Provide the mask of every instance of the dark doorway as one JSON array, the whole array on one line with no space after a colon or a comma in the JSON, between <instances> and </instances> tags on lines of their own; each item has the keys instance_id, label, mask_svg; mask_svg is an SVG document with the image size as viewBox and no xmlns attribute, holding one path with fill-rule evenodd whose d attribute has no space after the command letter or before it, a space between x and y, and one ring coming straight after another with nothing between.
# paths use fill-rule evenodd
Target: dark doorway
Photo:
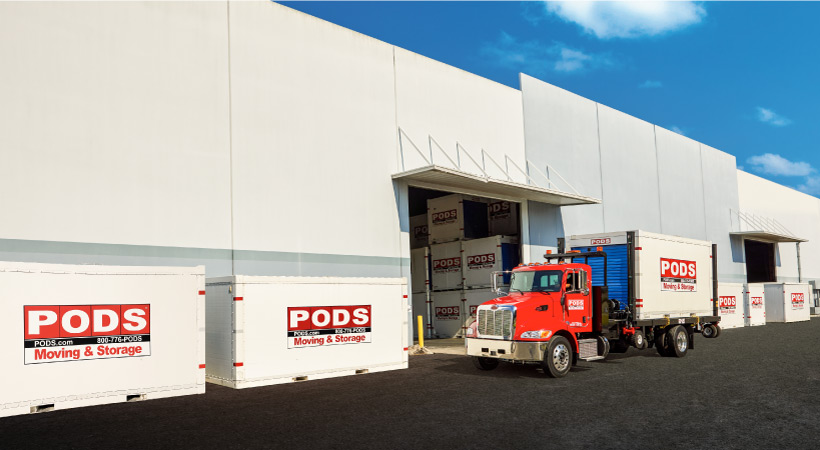
<instances>
[{"instance_id":1,"label":"dark doorway","mask_svg":"<svg viewBox=\"0 0 820 450\"><path fill-rule=\"evenodd\" d=\"M763 282L776 282L775 251L775 244L762 242L751 240L745 240L744 243L747 279L748 283Z\"/></svg>"}]
</instances>

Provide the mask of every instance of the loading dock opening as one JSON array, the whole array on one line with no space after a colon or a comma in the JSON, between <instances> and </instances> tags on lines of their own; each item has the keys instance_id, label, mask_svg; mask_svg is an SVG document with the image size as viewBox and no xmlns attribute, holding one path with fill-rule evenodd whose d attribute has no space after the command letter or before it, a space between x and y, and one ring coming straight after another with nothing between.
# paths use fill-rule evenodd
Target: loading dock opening
<instances>
[{"instance_id":1,"label":"loading dock opening","mask_svg":"<svg viewBox=\"0 0 820 450\"><path fill-rule=\"evenodd\" d=\"M776 244L746 239L744 242L745 260L748 283L773 282L777 282L776 269Z\"/></svg>"},{"instance_id":2,"label":"loading dock opening","mask_svg":"<svg viewBox=\"0 0 820 450\"><path fill-rule=\"evenodd\" d=\"M522 251L521 229L523 209L519 202L482 196L463 195L464 204L471 203L473 208L478 204L485 205L486 213L482 216L469 213L466 208L459 214L464 213L462 225L464 230L462 238L439 244L433 238L427 239L428 230L424 228L424 238L420 239L422 223L426 224L428 215L433 214L428 201L454 195L458 193L413 186L408 186L408 212L411 222L410 230L411 250L411 278L412 314L414 318L422 315L426 339L461 337L460 330L472 319L472 303L480 303L496 296L489 287L491 277L487 274L487 286L470 285L470 278L465 274L470 264L469 258L470 244L463 243L490 240L495 236L502 236L490 245L481 244L480 248L489 247L481 256L493 261L495 257L485 253L496 250L503 261L507 261L510 251L515 255L511 258L517 262L521 261ZM460 247L464 262L457 277L462 283L458 286L434 286L432 281L436 262L442 259L434 256L436 249L447 245ZM510 221L493 220L506 213ZM414 338L418 340L418 329L414 327ZM443 258L449 262L455 254ZM422 282L418 277L424 277L427 282ZM478 220L484 223L470 223Z\"/></svg>"}]
</instances>

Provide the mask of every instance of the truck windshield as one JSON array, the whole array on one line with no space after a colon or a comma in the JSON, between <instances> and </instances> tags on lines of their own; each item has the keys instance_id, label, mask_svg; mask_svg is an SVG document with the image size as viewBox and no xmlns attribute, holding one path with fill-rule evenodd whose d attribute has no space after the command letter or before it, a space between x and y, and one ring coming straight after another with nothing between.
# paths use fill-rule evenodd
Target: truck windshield
<instances>
[{"instance_id":1,"label":"truck windshield","mask_svg":"<svg viewBox=\"0 0 820 450\"><path fill-rule=\"evenodd\" d=\"M549 270L537 271L525 271L513 272L511 281L510 292L516 291L523 292L560 292L563 272L558 270Z\"/></svg>"}]
</instances>

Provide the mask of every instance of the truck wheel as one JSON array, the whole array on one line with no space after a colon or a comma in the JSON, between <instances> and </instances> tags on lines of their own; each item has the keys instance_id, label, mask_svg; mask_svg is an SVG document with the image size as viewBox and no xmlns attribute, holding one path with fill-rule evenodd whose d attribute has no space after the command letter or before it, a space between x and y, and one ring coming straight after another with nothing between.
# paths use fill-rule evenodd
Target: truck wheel
<instances>
[{"instance_id":1,"label":"truck wheel","mask_svg":"<svg viewBox=\"0 0 820 450\"><path fill-rule=\"evenodd\" d=\"M606 337L602 336L597 336L598 346L598 355L605 358L611 350L610 342Z\"/></svg>"},{"instance_id":2,"label":"truck wheel","mask_svg":"<svg viewBox=\"0 0 820 450\"><path fill-rule=\"evenodd\" d=\"M573 355L572 348L568 340L562 336L555 336L551 340L547 351L544 356L542 366L546 374L554 378L564 377L570 371Z\"/></svg>"},{"instance_id":3,"label":"truck wheel","mask_svg":"<svg viewBox=\"0 0 820 450\"><path fill-rule=\"evenodd\" d=\"M640 350L646 349L647 345L647 341L642 331L636 331L631 338L631 342L634 347Z\"/></svg>"},{"instance_id":4,"label":"truck wheel","mask_svg":"<svg viewBox=\"0 0 820 450\"><path fill-rule=\"evenodd\" d=\"M669 356L668 351L667 334L665 330L658 329L654 334L655 337L654 341L655 347L658 352L661 356Z\"/></svg>"},{"instance_id":5,"label":"truck wheel","mask_svg":"<svg viewBox=\"0 0 820 450\"><path fill-rule=\"evenodd\" d=\"M678 325L669 330L667 334L668 352L669 356L672 356L680 358L686 356L690 344L687 330L682 326Z\"/></svg>"},{"instance_id":6,"label":"truck wheel","mask_svg":"<svg viewBox=\"0 0 820 450\"><path fill-rule=\"evenodd\" d=\"M704 325L701 332L704 338L716 338L719 333L719 330L717 326L713 324L707 324L705 325Z\"/></svg>"},{"instance_id":7,"label":"truck wheel","mask_svg":"<svg viewBox=\"0 0 820 450\"><path fill-rule=\"evenodd\" d=\"M492 358L473 356L472 360L475 367L481 370L492 370L498 367L499 363L499 359Z\"/></svg>"},{"instance_id":8,"label":"truck wheel","mask_svg":"<svg viewBox=\"0 0 820 450\"><path fill-rule=\"evenodd\" d=\"M714 337L716 338L720 336L722 331L722 329L718 324L714 324L715 330L716 328L716 333Z\"/></svg>"},{"instance_id":9,"label":"truck wheel","mask_svg":"<svg viewBox=\"0 0 820 450\"><path fill-rule=\"evenodd\" d=\"M615 353L625 353L629 348L630 344L622 338L612 341L610 352Z\"/></svg>"}]
</instances>

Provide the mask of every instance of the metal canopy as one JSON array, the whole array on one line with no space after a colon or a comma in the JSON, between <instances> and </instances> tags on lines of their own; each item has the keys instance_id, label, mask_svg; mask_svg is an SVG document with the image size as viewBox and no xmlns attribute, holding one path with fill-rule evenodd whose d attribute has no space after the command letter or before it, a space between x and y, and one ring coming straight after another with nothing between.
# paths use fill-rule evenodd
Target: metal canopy
<instances>
[{"instance_id":1,"label":"metal canopy","mask_svg":"<svg viewBox=\"0 0 820 450\"><path fill-rule=\"evenodd\" d=\"M807 242L809 240L765 230L756 230L754 231L748 231L730 232L730 235L734 236L738 236L749 239L755 239L772 242L783 243L794 243Z\"/></svg>"},{"instance_id":2,"label":"metal canopy","mask_svg":"<svg viewBox=\"0 0 820 450\"><path fill-rule=\"evenodd\" d=\"M459 170L435 165L431 165L391 175L393 179L405 181L412 186L449 191L478 196L522 201L529 200L561 206L591 204L600 204L602 200L590 197L516 182L484 177Z\"/></svg>"}]
</instances>

